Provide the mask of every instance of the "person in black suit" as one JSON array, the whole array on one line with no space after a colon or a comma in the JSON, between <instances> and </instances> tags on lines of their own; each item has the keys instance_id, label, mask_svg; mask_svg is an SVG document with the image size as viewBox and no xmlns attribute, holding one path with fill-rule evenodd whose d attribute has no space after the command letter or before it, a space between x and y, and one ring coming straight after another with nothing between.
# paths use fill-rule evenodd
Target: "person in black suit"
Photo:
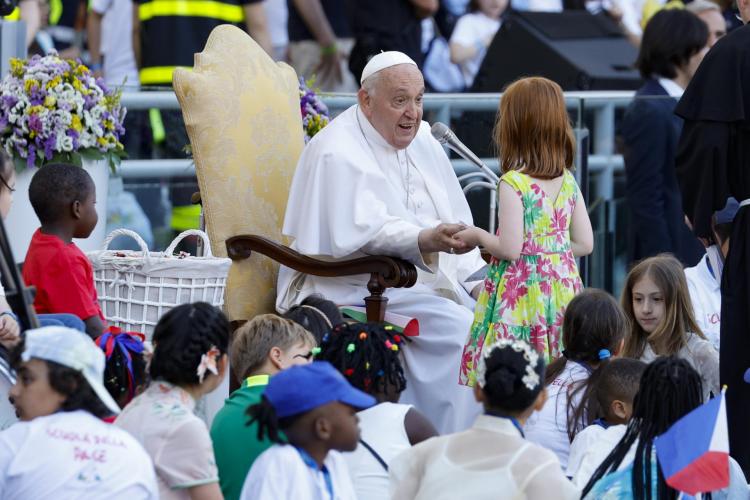
<instances>
[{"instance_id":1,"label":"person in black suit","mask_svg":"<svg viewBox=\"0 0 750 500\"><path fill-rule=\"evenodd\" d=\"M675 170L675 154L682 127L682 119L673 114L677 101L690 81L707 50L708 30L704 22L692 13L682 10L665 10L656 14L646 26L636 65L646 82L636 93L636 97L626 110L620 130L623 141L626 178L626 198L630 216L629 241L629 259L631 263L664 252L673 253L686 266L696 265L706 251L687 226Z\"/></svg>"}]
</instances>

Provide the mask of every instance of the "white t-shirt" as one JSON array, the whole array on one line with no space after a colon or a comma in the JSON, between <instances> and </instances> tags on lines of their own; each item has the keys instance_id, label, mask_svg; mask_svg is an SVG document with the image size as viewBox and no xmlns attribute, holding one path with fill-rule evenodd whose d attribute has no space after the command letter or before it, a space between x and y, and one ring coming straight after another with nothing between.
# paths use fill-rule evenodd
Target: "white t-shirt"
<instances>
[{"instance_id":1,"label":"white t-shirt","mask_svg":"<svg viewBox=\"0 0 750 500\"><path fill-rule=\"evenodd\" d=\"M583 489L595 471L612 451L626 433L627 425L617 425L604 429L596 425L588 426L588 427L576 436L571 447L571 460L575 447L578 464L575 471L568 469L568 475L572 477L573 483L579 488ZM633 460L637 446L633 446L629 451L618 468L620 470L628 466ZM594 436L587 436L583 433L594 427L599 427L600 431L595 429L593 431ZM583 442L577 443L579 436L583 436ZM589 439L593 437L597 439Z\"/></svg>"},{"instance_id":2,"label":"white t-shirt","mask_svg":"<svg viewBox=\"0 0 750 500\"><path fill-rule=\"evenodd\" d=\"M358 412L362 440L368 444L381 458L386 464L390 465L391 461L403 451L408 450L411 446L405 427L405 416L412 406L404 404L397 404L385 402ZM358 500L378 500L389 497L389 473L365 446L360 444L354 452L343 454L345 459Z\"/></svg>"},{"instance_id":3,"label":"white t-shirt","mask_svg":"<svg viewBox=\"0 0 750 500\"><path fill-rule=\"evenodd\" d=\"M468 13L460 17L456 24L450 40L451 44L455 43L467 47L472 47L482 42L487 38L493 36L497 32L501 25L501 21L490 18L478 11L476 12ZM473 59L465 61L459 65L465 80L465 84L467 88L471 86L484 58L486 54L486 49L482 48Z\"/></svg>"},{"instance_id":4,"label":"white t-shirt","mask_svg":"<svg viewBox=\"0 0 750 500\"><path fill-rule=\"evenodd\" d=\"M151 459L139 443L126 432L113 425L105 423L85 411L57 413L14 425L0 433L0 498L7 500L49 499L94 500L124 499L129 500L158 499L155 475Z\"/></svg>"},{"instance_id":5,"label":"white t-shirt","mask_svg":"<svg viewBox=\"0 0 750 500\"><path fill-rule=\"evenodd\" d=\"M253 464L244 483L239 500L279 500L283 499L306 500L357 500L343 456L338 452L330 450L323 464L329 475L334 496L329 495L324 472L305 463L300 453L294 446L277 444L262 453Z\"/></svg>"},{"instance_id":6,"label":"white t-shirt","mask_svg":"<svg viewBox=\"0 0 750 500\"><path fill-rule=\"evenodd\" d=\"M703 332L714 347L719 351L720 343L721 292L720 284L709 270L708 263L708 256L706 254L696 266L684 269L696 321Z\"/></svg>"},{"instance_id":7,"label":"white t-shirt","mask_svg":"<svg viewBox=\"0 0 750 500\"><path fill-rule=\"evenodd\" d=\"M563 470L567 469L570 442L568 436L567 422L568 408L568 391L572 390L575 385L588 379L589 373L585 367L575 362L567 361L563 372L547 386L548 400L541 411L533 414L527 421L524 429L527 440L533 442L551 450L557 455ZM580 398L580 391L576 396Z\"/></svg>"},{"instance_id":8,"label":"white t-shirt","mask_svg":"<svg viewBox=\"0 0 750 500\"><path fill-rule=\"evenodd\" d=\"M133 4L132 0L91 0L91 8L96 12L103 15L101 26L101 52L103 56L103 74L105 82L108 86L121 86L126 78L125 87L137 89L139 85L139 76L135 61L132 43L132 32Z\"/></svg>"}]
</instances>

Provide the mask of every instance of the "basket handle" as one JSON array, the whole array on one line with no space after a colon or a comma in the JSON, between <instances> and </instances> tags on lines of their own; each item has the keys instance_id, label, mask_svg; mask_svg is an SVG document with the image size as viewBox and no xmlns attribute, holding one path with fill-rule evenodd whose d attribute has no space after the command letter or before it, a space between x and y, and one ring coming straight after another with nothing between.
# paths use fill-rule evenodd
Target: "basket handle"
<instances>
[{"instance_id":1,"label":"basket handle","mask_svg":"<svg viewBox=\"0 0 750 500\"><path fill-rule=\"evenodd\" d=\"M196 229L191 229L182 232L174 239L164 252L167 257L172 256L177 245L187 236L197 236L201 238L203 242L204 252L205 253L204 257L213 257L210 242L207 234L203 231Z\"/></svg>"},{"instance_id":2,"label":"basket handle","mask_svg":"<svg viewBox=\"0 0 750 500\"><path fill-rule=\"evenodd\" d=\"M149 253L148 246L138 233L124 228L119 228L121 229L116 229L109 233L109 234L104 241L102 247L103 251L109 250L109 245L116 237L121 236L126 236L130 237L136 241L144 255L147 259L149 257Z\"/></svg>"}]
</instances>

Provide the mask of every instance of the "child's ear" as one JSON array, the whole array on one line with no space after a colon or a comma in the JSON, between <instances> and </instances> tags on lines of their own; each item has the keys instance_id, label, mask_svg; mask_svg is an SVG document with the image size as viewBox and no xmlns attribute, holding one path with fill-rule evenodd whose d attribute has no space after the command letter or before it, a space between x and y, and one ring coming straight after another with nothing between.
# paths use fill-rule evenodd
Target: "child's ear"
<instances>
[{"instance_id":1,"label":"child's ear","mask_svg":"<svg viewBox=\"0 0 750 500\"><path fill-rule=\"evenodd\" d=\"M483 391L476 382L473 388L473 392L475 399L478 403L483 404L485 401L485 395Z\"/></svg>"},{"instance_id":2,"label":"child's ear","mask_svg":"<svg viewBox=\"0 0 750 500\"><path fill-rule=\"evenodd\" d=\"M71 205L71 214L73 218L77 220L81 218L81 203L79 200L75 200Z\"/></svg>"},{"instance_id":3,"label":"child's ear","mask_svg":"<svg viewBox=\"0 0 750 500\"><path fill-rule=\"evenodd\" d=\"M540 392L535 401L533 407L534 411L541 411L545 404L547 400L548 396L546 386Z\"/></svg>"},{"instance_id":4,"label":"child's ear","mask_svg":"<svg viewBox=\"0 0 750 500\"><path fill-rule=\"evenodd\" d=\"M319 440L328 441L332 436L332 427L329 419L324 416L320 416L314 420L314 427L316 436Z\"/></svg>"},{"instance_id":5,"label":"child's ear","mask_svg":"<svg viewBox=\"0 0 750 500\"><path fill-rule=\"evenodd\" d=\"M620 400L613 400L610 405L610 409L613 415L614 415L620 419L625 420L629 419L628 418L627 404Z\"/></svg>"},{"instance_id":6,"label":"child's ear","mask_svg":"<svg viewBox=\"0 0 750 500\"><path fill-rule=\"evenodd\" d=\"M275 346L269 350L268 358L272 364L276 369L280 371L284 369L282 361L282 352L280 348Z\"/></svg>"}]
</instances>

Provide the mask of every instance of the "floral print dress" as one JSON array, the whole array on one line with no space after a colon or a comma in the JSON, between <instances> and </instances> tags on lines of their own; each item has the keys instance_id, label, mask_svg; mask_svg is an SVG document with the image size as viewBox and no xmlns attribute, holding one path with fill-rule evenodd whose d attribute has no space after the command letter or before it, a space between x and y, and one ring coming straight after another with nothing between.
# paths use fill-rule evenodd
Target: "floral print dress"
<instances>
[{"instance_id":1,"label":"floral print dress","mask_svg":"<svg viewBox=\"0 0 750 500\"><path fill-rule=\"evenodd\" d=\"M476 371L483 349L492 345L499 338L512 338L526 340L549 360L559 356L562 349L561 334L562 319L566 305L583 288L570 244L570 222L579 194L578 186L572 174L566 170L557 199L551 199L531 177L516 171L509 171L502 176L500 182L505 182L515 189L522 201L524 214L524 240L520 258L514 261L501 260L493 258L475 308L475 317L464 349L459 379L461 384L473 386L476 380Z\"/></svg>"}]
</instances>

